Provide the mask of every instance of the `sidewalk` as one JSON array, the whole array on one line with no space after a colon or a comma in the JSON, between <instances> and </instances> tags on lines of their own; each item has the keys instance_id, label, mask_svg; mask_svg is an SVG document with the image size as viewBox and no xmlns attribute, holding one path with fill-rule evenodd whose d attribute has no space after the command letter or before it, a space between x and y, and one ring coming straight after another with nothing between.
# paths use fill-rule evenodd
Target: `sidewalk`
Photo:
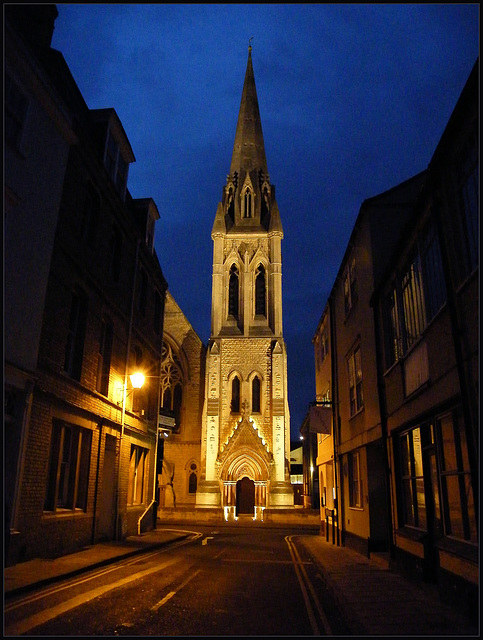
<instances>
[{"instance_id":1,"label":"sidewalk","mask_svg":"<svg viewBox=\"0 0 483 640\"><path fill-rule=\"evenodd\" d=\"M319 570L323 584L338 607L353 635L392 636L479 636L478 629L463 615L443 604L434 588L429 585L418 586L387 567L387 563L376 556L370 559L345 547L339 547L327 542L323 536L315 535L300 535L297 540L303 543ZM115 561L120 558L134 555L151 548L156 548L187 537L187 533L163 530L156 530L128 538L123 542L111 542L93 545L81 551L55 559L36 559L4 569L4 597L26 592L34 587L51 583Z\"/></svg>"},{"instance_id":2,"label":"sidewalk","mask_svg":"<svg viewBox=\"0 0 483 640\"><path fill-rule=\"evenodd\" d=\"M328 542L320 535L300 537L313 560L318 566L324 585L345 619L353 635L390 636L479 636L479 629L470 623L467 617L442 602L434 585L418 585L389 568L387 559L373 554L370 559L346 547L340 547Z\"/></svg>"}]
</instances>

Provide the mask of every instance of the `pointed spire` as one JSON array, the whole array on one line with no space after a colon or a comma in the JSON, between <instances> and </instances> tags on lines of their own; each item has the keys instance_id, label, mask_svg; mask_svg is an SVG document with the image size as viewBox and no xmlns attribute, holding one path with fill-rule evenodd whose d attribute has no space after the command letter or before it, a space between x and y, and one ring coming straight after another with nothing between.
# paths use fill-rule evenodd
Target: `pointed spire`
<instances>
[{"instance_id":1,"label":"pointed spire","mask_svg":"<svg viewBox=\"0 0 483 640\"><path fill-rule=\"evenodd\" d=\"M240 174L256 169L268 174L262 129L251 54L252 50L250 37L248 52L248 59L238 119L233 152L230 171L232 175L236 172Z\"/></svg>"}]
</instances>

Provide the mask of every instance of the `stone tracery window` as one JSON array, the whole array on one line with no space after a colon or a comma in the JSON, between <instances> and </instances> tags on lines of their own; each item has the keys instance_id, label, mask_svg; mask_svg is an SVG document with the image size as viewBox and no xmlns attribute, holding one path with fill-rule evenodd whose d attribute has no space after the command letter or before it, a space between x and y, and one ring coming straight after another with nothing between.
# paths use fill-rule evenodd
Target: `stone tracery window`
<instances>
[{"instance_id":1,"label":"stone tracery window","mask_svg":"<svg viewBox=\"0 0 483 640\"><path fill-rule=\"evenodd\" d=\"M173 412L175 419L177 430L180 426L183 389L183 374L181 364L177 355L170 344L163 340L162 360L160 378L160 411L163 410Z\"/></svg>"}]
</instances>

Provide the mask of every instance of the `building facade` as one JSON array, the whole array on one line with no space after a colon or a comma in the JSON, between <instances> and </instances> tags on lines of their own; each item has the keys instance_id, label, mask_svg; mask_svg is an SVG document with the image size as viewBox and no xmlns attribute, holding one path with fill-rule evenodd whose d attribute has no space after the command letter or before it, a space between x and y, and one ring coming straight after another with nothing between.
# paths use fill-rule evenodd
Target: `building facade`
<instances>
[{"instance_id":1,"label":"building facade","mask_svg":"<svg viewBox=\"0 0 483 640\"><path fill-rule=\"evenodd\" d=\"M158 423L158 388L133 389L129 376L137 370L159 377L163 337L164 302L167 286L154 249L154 228L159 215L155 203L149 198L134 200L127 189L128 167L136 159L115 109L88 110L61 54L50 47L57 10L54 5L9 5L6 9L6 72L5 191L6 195L5 272L6 307L5 328L5 496L7 551L7 564L34 557L59 555L103 539L121 538L153 526L154 486Z\"/></svg>"},{"instance_id":2,"label":"building facade","mask_svg":"<svg viewBox=\"0 0 483 640\"><path fill-rule=\"evenodd\" d=\"M386 260L395 246L398 234L406 222L420 191L424 178L423 173L382 194L367 200L362 204L334 285L313 340L315 349L316 399L320 404L309 413L309 426L319 439L318 462L323 501L321 516L323 528L330 522L330 530L336 529L341 542L366 554L372 551L389 549L389 516L387 479L385 475L384 446L377 378L377 364L374 319L370 303L375 280L383 269ZM325 414L325 419L319 421L323 428L317 430L317 412Z\"/></svg>"},{"instance_id":3,"label":"building facade","mask_svg":"<svg viewBox=\"0 0 483 640\"><path fill-rule=\"evenodd\" d=\"M478 285L479 263L478 66L477 60L428 167L427 177L412 216L400 239L400 243L376 289L373 302L378 330L379 378L383 404L383 419L387 433L392 506L393 554L399 567L424 580L437 582L443 594L464 608L476 619L478 608L478 511L479 390L478 368L479 354Z\"/></svg>"},{"instance_id":4,"label":"building facade","mask_svg":"<svg viewBox=\"0 0 483 640\"><path fill-rule=\"evenodd\" d=\"M161 365L160 412L174 421L163 433L160 443L163 448L161 467L158 471L160 519L169 518L169 510L176 509L177 515L186 510L192 511L196 503L196 494L201 474L201 426L204 395L204 377L206 354L206 347L193 329L169 291L166 296L163 343L163 355Z\"/></svg>"},{"instance_id":5,"label":"building facade","mask_svg":"<svg viewBox=\"0 0 483 640\"><path fill-rule=\"evenodd\" d=\"M321 491L321 531L336 544L346 544L365 554L386 549L394 566L418 579L436 583L443 597L463 607L475 620L478 612L478 450L479 446L478 363L479 186L478 179L478 64L477 60L427 169L404 183L363 203L335 282L314 336L316 399L308 426L318 437L317 461Z\"/></svg>"},{"instance_id":6,"label":"building facade","mask_svg":"<svg viewBox=\"0 0 483 640\"><path fill-rule=\"evenodd\" d=\"M216 214L212 230L213 248L213 271L211 335L207 350L205 394L202 429L201 458L201 475L196 498L197 508L210 507L223 510L227 519L246 513L262 520L264 509L293 506L293 492L290 482L290 421L287 392L287 358L282 326L282 266L281 245L283 234L274 188L269 179L250 48L229 175Z\"/></svg>"}]
</instances>

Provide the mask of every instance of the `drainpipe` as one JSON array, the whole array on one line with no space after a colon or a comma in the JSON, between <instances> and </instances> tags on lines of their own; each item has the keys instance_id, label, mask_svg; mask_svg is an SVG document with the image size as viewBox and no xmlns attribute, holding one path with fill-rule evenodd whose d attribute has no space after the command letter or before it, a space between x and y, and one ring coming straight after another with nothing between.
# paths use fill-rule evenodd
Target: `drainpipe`
<instances>
[{"instance_id":1,"label":"drainpipe","mask_svg":"<svg viewBox=\"0 0 483 640\"><path fill-rule=\"evenodd\" d=\"M141 535L141 522L144 517L156 502L157 465L158 448L159 440L159 414L161 395L161 376L163 340L161 338L161 353L159 357L158 388L157 394L156 415L155 419L156 423L155 440L155 451L153 467L153 480L152 499L149 505L138 519L137 528L138 535ZM164 332L164 317L163 319L163 327L161 333L162 336ZM154 528L156 528L156 523L154 523Z\"/></svg>"},{"instance_id":2,"label":"drainpipe","mask_svg":"<svg viewBox=\"0 0 483 640\"><path fill-rule=\"evenodd\" d=\"M102 437L102 430L104 419L101 419L98 426L99 428L99 437L97 459L96 477L95 486L94 500L93 513L93 521L91 538L91 542L92 546L95 542L96 524L96 516L98 496L99 484L100 462L101 451Z\"/></svg>"},{"instance_id":3,"label":"drainpipe","mask_svg":"<svg viewBox=\"0 0 483 640\"><path fill-rule=\"evenodd\" d=\"M391 471L389 461L389 454L388 449L389 443L387 423L387 406L383 373L383 355L379 337L383 335L380 325L379 310L379 305L374 303L374 299L371 299L371 306L373 307L374 329L378 394L379 407L381 423L381 431L385 486L385 492L387 515L387 531L390 557L394 557L394 550L396 545L394 528L395 522L395 516L393 508L393 501L391 497Z\"/></svg>"},{"instance_id":4,"label":"drainpipe","mask_svg":"<svg viewBox=\"0 0 483 640\"><path fill-rule=\"evenodd\" d=\"M330 333L331 337L331 360L332 370L331 374L332 380L332 411L333 433L334 486L334 504L337 515L336 519L337 521L336 533L337 537L337 546L340 546L340 526L343 526L343 517L341 522L339 515L342 509L339 505L338 475L338 448L340 421L339 413L338 382L337 376L338 374L337 360L336 337L334 298L330 294L329 299Z\"/></svg>"},{"instance_id":5,"label":"drainpipe","mask_svg":"<svg viewBox=\"0 0 483 640\"><path fill-rule=\"evenodd\" d=\"M140 240L137 240L134 268L132 289L130 314L126 352L125 369L123 391L121 422L121 430L119 442L118 478L117 480L116 523L117 530L115 539L122 540L122 533L120 519L120 485L121 473L122 445L124 436L127 387L128 372L130 356L132 331L134 309L137 269Z\"/></svg>"}]
</instances>

